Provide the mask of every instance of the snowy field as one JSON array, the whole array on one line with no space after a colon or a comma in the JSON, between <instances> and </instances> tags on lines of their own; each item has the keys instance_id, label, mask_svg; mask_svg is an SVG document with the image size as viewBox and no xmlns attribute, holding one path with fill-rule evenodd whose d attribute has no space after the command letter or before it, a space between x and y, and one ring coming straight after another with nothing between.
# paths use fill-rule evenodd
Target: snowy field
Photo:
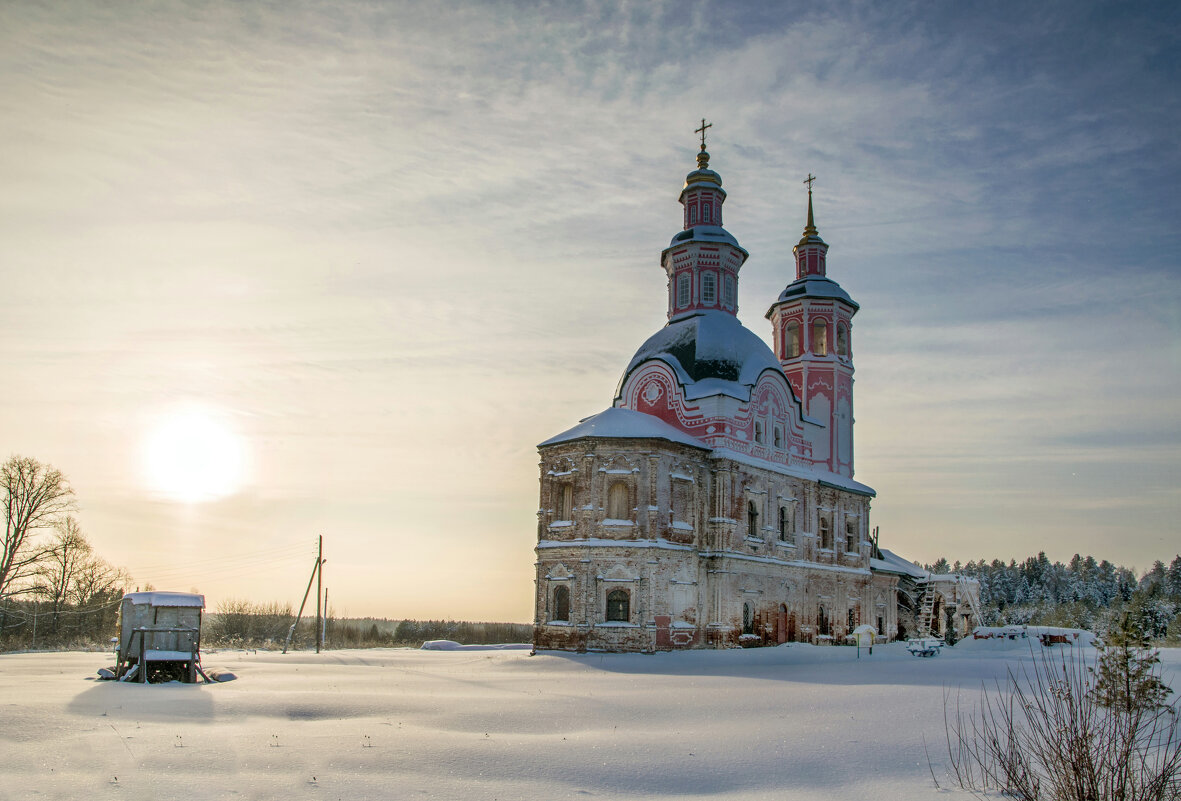
<instances>
[{"instance_id":1,"label":"snowy field","mask_svg":"<svg viewBox=\"0 0 1181 801\"><path fill-rule=\"evenodd\" d=\"M806 646L648 655L573 655L484 650L432 651L397 649L291 653L223 651L205 654L204 665L232 670L239 680L213 685L137 685L94 681L95 670L111 661L100 653L0 654L0 799L386 799L932 799L947 796L942 723L945 687L974 699L980 684L1030 660L1027 643L966 643L932 658L912 658L901 645L877 646L872 657L851 648ZM1178 689L1181 649L1162 651L1166 680ZM924 737L944 792L935 789L924 753Z\"/></svg>"}]
</instances>

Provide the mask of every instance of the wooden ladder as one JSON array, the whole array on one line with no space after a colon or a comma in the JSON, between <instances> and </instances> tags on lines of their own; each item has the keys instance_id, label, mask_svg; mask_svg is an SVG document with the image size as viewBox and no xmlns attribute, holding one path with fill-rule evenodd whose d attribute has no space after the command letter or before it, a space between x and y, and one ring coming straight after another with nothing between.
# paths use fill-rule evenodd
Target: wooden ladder
<instances>
[{"instance_id":1,"label":"wooden ladder","mask_svg":"<svg viewBox=\"0 0 1181 801\"><path fill-rule=\"evenodd\" d=\"M916 635L920 638L931 637L936 593L927 581L920 581L916 584L921 593L919 604L919 612L916 620L918 631Z\"/></svg>"}]
</instances>

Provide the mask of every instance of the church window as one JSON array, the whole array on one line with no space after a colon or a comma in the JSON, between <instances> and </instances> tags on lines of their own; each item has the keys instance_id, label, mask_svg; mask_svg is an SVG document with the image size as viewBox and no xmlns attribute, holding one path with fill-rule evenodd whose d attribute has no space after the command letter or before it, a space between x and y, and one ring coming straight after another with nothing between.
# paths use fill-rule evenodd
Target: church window
<instances>
[{"instance_id":1,"label":"church window","mask_svg":"<svg viewBox=\"0 0 1181 801\"><path fill-rule=\"evenodd\" d=\"M611 519L621 520L630 519L628 497L628 487L626 483L618 481L610 484L608 492L607 517Z\"/></svg>"},{"instance_id":2,"label":"church window","mask_svg":"<svg viewBox=\"0 0 1181 801\"><path fill-rule=\"evenodd\" d=\"M557 498L556 519L561 520L570 520L572 517L572 496L573 494L572 485L568 483L563 483L557 487Z\"/></svg>"},{"instance_id":3,"label":"church window","mask_svg":"<svg viewBox=\"0 0 1181 801\"><path fill-rule=\"evenodd\" d=\"M611 590L607 595L606 614L606 620L613 622L629 622L630 618L630 595L628 591L623 589Z\"/></svg>"},{"instance_id":4,"label":"church window","mask_svg":"<svg viewBox=\"0 0 1181 801\"><path fill-rule=\"evenodd\" d=\"M782 428L779 426L775 426L773 430L773 444L776 449L781 449L783 446L783 439Z\"/></svg>"},{"instance_id":5,"label":"church window","mask_svg":"<svg viewBox=\"0 0 1181 801\"><path fill-rule=\"evenodd\" d=\"M791 322L787 324L786 337L787 344L786 353L788 358L795 358L801 356L800 326L795 322Z\"/></svg>"},{"instance_id":6,"label":"church window","mask_svg":"<svg viewBox=\"0 0 1181 801\"><path fill-rule=\"evenodd\" d=\"M833 547L832 533L829 521L826 517L821 517L819 522L820 534L820 548L831 550Z\"/></svg>"},{"instance_id":7,"label":"church window","mask_svg":"<svg viewBox=\"0 0 1181 801\"><path fill-rule=\"evenodd\" d=\"M754 439L757 444L763 444L765 436L763 423L760 421L755 421L754 426Z\"/></svg>"},{"instance_id":8,"label":"church window","mask_svg":"<svg viewBox=\"0 0 1181 801\"><path fill-rule=\"evenodd\" d=\"M822 356L827 355L827 327L826 322L822 319L818 319L813 322L812 345L812 351L815 355Z\"/></svg>"},{"instance_id":9,"label":"church window","mask_svg":"<svg viewBox=\"0 0 1181 801\"><path fill-rule=\"evenodd\" d=\"M689 304L690 288L690 277L688 273L682 273L678 276L677 285L677 307L682 308Z\"/></svg>"},{"instance_id":10,"label":"church window","mask_svg":"<svg viewBox=\"0 0 1181 801\"><path fill-rule=\"evenodd\" d=\"M698 209L696 204L690 205L690 224L692 225L697 223L698 213Z\"/></svg>"},{"instance_id":11,"label":"church window","mask_svg":"<svg viewBox=\"0 0 1181 801\"><path fill-rule=\"evenodd\" d=\"M690 510L692 495L692 486L688 481L674 479L671 483L671 498L670 521L692 522L692 517Z\"/></svg>"},{"instance_id":12,"label":"church window","mask_svg":"<svg viewBox=\"0 0 1181 801\"><path fill-rule=\"evenodd\" d=\"M785 542L788 540L790 515L786 506L780 506L778 524L779 540Z\"/></svg>"},{"instance_id":13,"label":"church window","mask_svg":"<svg viewBox=\"0 0 1181 801\"><path fill-rule=\"evenodd\" d=\"M856 545L857 536L856 527L856 522L853 520L846 520L846 552L854 552L857 550Z\"/></svg>"},{"instance_id":14,"label":"church window","mask_svg":"<svg viewBox=\"0 0 1181 801\"><path fill-rule=\"evenodd\" d=\"M838 356L845 357L849 356L848 337L848 330L846 324L842 323L837 326L836 350Z\"/></svg>"},{"instance_id":15,"label":"church window","mask_svg":"<svg viewBox=\"0 0 1181 801\"><path fill-rule=\"evenodd\" d=\"M749 603L743 603L743 630L742 628L743 634L754 634L754 618L752 609Z\"/></svg>"},{"instance_id":16,"label":"church window","mask_svg":"<svg viewBox=\"0 0 1181 801\"><path fill-rule=\"evenodd\" d=\"M564 585L558 585L553 592L553 603L551 619L555 621L568 621L570 610L570 597L569 588Z\"/></svg>"},{"instance_id":17,"label":"church window","mask_svg":"<svg viewBox=\"0 0 1181 801\"><path fill-rule=\"evenodd\" d=\"M856 612L852 607L847 612L847 632L851 632L857 626L856 619L857 617Z\"/></svg>"},{"instance_id":18,"label":"church window","mask_svg":"<svg viewBox=\"0 0 1181 801\"><path fill-rule=\"evenodd\" d=\"M817 620L817 631L819 635L826 636L830 634L829 623L825 608L822 605L818 607Z\"/></svg>"},{"instance_id":19,"label":"church window","mask_svg":"<svg viewBox=\"0 0 1181 801\"><path fill-rule=\"evenodd\" d=\"M710 203L703 203L702 211L702 215L703 223L707 223L707 224L712 222L712 209Z\"/></svg>"},{"instance_id":20,"label":"church window","mask_svg":"<svg viewBox=\"0 0 1181 801\"><path fill-rule=\"evenodd\" d=\"M758 512L757 507L754 501L748 501L748 508L747 512L748 524L748 536L754 538L758 538Z\"/></svg>"},{"instance_id":21,"label":"church window","mask_svg":"<svg viewBox=\"0 0 1181 801\"><path fill-rule=\"evenodd\" d=\"M728 274L724 276L723 289L723 302L726 307L733 308L736 303L736 288L734 276Z\"/></svg>"},{"instance_id":22,"label":"church window","mask_svg":"<svg viewBox=\"0 0 1181 801\"><path fill-rule=\"evenodd\" d=\"M702 303L711 305L716 303L717 293L717 278L716 273L710 272L704 272L702 275Z\"/></svg>"}]
</instances>

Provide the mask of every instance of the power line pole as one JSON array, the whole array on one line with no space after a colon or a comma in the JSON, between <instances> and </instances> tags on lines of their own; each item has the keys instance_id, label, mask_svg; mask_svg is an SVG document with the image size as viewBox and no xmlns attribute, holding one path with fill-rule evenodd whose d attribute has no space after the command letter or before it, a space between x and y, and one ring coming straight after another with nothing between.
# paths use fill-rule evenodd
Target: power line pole
<instances>
[{"instance_id":1,"label":"power line pole","mask_svg":"<svg viewBox=\"0 0 1181 801\"><path fill-rule=\"evenodd\" d=\"M317 564L317 601L316 624L316 652L318 655L321 651L323 637L322 624L322 569L324 561L322 555L323 550L322 545L322 535L320 535L319 540Z\"/></svg>"},{"instance_id":2,"label":"power line pole","mask_svg":"<svg viewBox=\"0 0 1181 801\"><path fill-rule=\"evenodd\" d=\"M308 598L313 581L320 572L322 561L322 537L321 535L318 553L315 565L309 578L309 582L295 620L290 627L282 653L286 653L290 646L297 626L300 620Z\"/></svg>"}]
</instances>

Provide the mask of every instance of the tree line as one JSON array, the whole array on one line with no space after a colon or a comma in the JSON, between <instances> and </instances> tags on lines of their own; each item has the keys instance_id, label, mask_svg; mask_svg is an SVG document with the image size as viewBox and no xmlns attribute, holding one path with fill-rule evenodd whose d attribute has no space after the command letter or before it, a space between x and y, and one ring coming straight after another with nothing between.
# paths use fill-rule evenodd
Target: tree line
<instances>
[{"instance_id":1,"label":"tree line","mask_svg":"<svg viewBox=\"0 0 1181 801\"><path fill-rule=\"evenodd\" d=\"M1105 632L1127 623L1153 642L1181 646L1181 555L1176 556L1168 566L1159 560L1139 578L1128 568L1076 554L1067 562L1051 561L1042 552L1023 561L984 560L949 563L944 557L924 567L933 573L960 573L980 581L982 624L987 625L1049 625Z\"/></svg>"},{"instance_id":2,"label":"tree line","mask_svg":"<svg viewBox=\"0 0 1181 801\"><path fill-rule=\"evenodd\" d=\"M533 626L526 624L441 620L394 620L383 618L337 618L330 610L324 622L326 645L331 648L416 647L429 640L449 639L468 644L522 643L531 641ZM216 611L206 616L202 636L204 644L210 647L278 648L284 645L294 618L292 606L275 603L253 603L241 600L228 600L218 604ZM293 634L292 648L310 647L314 642L314 615L304 615Z\"/></svg>"},{"instance_id":3,"label":"tree line","mask_svg":"<svg viewBox=\"0 0 1181 801\"><path fill-rule=\"evenodd\" d=\"M0 545L0 650L27 648L104 646L115 631L119 602L131 579L127 572L110 564L95 553L72 512L76 509L74 492L65 476L58 470L29 457L13 456L0 467L0 492L5 520L4 538Z\"/></svg>"}]
</instances>

